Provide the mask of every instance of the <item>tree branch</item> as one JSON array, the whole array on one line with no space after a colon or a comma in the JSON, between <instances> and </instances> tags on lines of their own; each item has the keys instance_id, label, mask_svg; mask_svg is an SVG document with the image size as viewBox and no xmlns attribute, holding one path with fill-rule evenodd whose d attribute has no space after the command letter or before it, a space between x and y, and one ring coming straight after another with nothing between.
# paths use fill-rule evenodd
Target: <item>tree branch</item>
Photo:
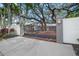
<instances>
[{"instance_id":1,"label":"tree branch","mask_svg":"<svg viewBox=\"0 0 79 59\"><path fill-rule=\"evenodd\" d=\"M41 21L37 19L32 17L28 17L21 15L19 16L27 19L33 19L39 22L41 22Z\"/></svg>"},{"instance_id":2,"label":"tree branch","mask_svg":"<svg viewBox=\"0 0 79 59\"><path fill-rule=\"evenodd\" d=\"M35 10L36 9L31 10L41 19L42 19Z\"/></svg>"}]
</instances>

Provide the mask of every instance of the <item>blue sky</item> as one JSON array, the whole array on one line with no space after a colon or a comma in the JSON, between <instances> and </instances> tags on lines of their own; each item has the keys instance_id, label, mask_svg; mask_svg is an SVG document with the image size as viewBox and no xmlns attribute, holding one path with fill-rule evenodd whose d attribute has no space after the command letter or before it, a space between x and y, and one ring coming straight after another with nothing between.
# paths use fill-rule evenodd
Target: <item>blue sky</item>
<instances>
[{"instance_id":1,"label":"blue sky","mask_svg":"<svg viewBox=\"0 0 79 59\"><path fill-rule=\"evenodd\" d=\"M0 7L4 7L3 6L0 2Z\"/></svg>"}]
</instances>

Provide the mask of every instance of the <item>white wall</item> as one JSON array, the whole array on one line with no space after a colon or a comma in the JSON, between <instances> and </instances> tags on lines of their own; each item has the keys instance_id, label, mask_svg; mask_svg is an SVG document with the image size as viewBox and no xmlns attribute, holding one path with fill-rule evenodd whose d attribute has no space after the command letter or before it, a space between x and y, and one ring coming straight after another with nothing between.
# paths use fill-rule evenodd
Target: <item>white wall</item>
<instances>
[{"instance_id":1,"label":"white wall","mask_svg":"<svg viewBox=\"0 0 79 59\"><path fill-rule=\"evenodd\" d=\"M76 40L79 38L79 17L75 17L77 18L71 18L63 19L63 42L68 43L79 44L79 41Z\"/></svg>"},{"instance_id":2,"label":"white wall","mask_svg":"<svg viewBox=\"0 0 79 59\"><path fill-rule=\"evenodd\" d=\"M15 24L11 25L11 28L14 28L16 30L16 34L19 35L20 35L20 25L16 25Z\"/></svg>"}]
</instances>

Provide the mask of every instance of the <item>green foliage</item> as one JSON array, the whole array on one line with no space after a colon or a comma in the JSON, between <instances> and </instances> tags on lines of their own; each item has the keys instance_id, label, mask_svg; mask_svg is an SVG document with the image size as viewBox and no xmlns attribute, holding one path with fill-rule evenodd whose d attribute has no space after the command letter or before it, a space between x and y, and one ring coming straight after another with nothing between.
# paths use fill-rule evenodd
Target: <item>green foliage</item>
<instances>
[{"instance_id":1,"label":"green foliage","mask_svg":"<svg viewBox=\"0 0 79 59\"><path fill-rule=\"evenodd\" d=\"M27 8L28 9L32 9L33 8L33 4L31 3L27 3L25 4Z\"/></svg>"},{"instance_id":2,"label":"green foliage","mask_svg":"<svg viewBox=\"0 0 79 59\"><path fill-rule=\"evenodd\" d=\"M70 12L70 13L67 17L67 18L74 17L78 17L79 15L79 11L73 11L75 12Z\"/></svg>"},{"instance_id":3,"label":"green foliage","mask_svg":"<svg viewBox=\"0 0 79 59\"><path fill-rule=\"evenodd\" d=\"M69 15L68 13L67 18L74 17L79 17L79 7L77 7L77 9L73 11L69 12Z\"/></svg>"},{"instance_id":4,"label":"green foliage","mask_svg":"<svg viewBox=\"0 0 79 59\"><path fill-rule=\"evenodd\" d=\"M13 2L10 6L11 10L13 14L19 14L20 10L18 6L14 3Z\"/></svg>"}]
</instances>

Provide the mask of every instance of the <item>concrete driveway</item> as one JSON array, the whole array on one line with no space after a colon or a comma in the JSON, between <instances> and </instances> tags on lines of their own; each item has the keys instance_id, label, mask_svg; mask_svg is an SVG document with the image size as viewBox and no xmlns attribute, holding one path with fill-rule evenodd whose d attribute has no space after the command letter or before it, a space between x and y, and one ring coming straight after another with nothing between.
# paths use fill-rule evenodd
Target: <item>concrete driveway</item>
<instances>
[{"instance_id":1,"label":"concrete driveway","mask_svg":"<svg viewBox=\"0 0 79 59\"><path fill-rule=\"evenodd\" d=\"M57 43L51 42L42 41L34 39L21 37L13 37L15 38L11 38L6 40L0 41L0 55L4 56L2 55L7 56L74 56L75 54L74 50L73 49L72 45L61 44Z\"/></svg>"}]
</instances>

